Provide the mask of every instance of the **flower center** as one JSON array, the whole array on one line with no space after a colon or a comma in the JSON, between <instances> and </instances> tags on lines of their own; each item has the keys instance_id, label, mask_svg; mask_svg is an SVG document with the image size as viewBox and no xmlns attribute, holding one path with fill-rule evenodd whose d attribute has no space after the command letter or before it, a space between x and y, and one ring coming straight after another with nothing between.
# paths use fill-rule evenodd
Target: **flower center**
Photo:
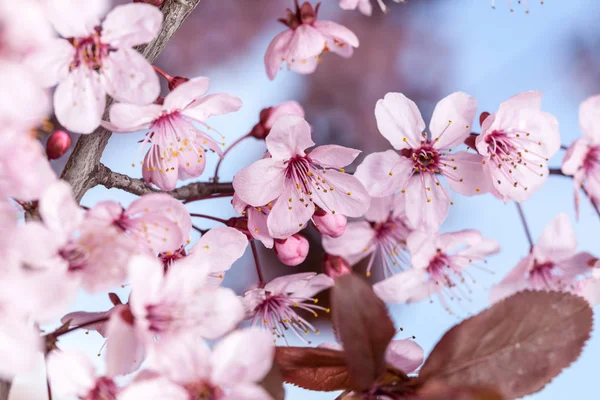
<instances>
[{"instance_id":1,"label":"flower center","mask_svg":"<svg viewBox=\"0 0 600 400\"><path fill-rule=\"evenodd\" d=\"M190 400L214 400L224 393L220 388L203 382L196 382L194 383L186 384L184 387L188 392L190 396Z\"/></svg>"},{"instance_id":2,"label":"flower center","mask_svg":"<svg viewBox=\"0 0 600 400\"><path fill-rule=\"evenodd\" d=\"M89 257L88 253L85 248L81 245L77 243L70 243L65 246L59 250L60 257L64 259L68 264L68 271L78 271L83 269L86 265Z\"/></svg>"},{"instance_id":3,"label":"flower center","mask_svg":"<svg viewBox=\"0 0 600 400\"><path fill-rule=\"evenodd\" d=\"M83 400L115 400L118 393L118 388L111 378L106 377L102 377L96 380L96 386L90 392Z\"/></svg>"},{"instance_id":4,"label":"flower center","mask_svg":"<svg viewBox=\"0 0 600 400\"><path fill-rule=\"evenodd\" d=\"M533 267L529 273L529 278L534 288L541 289L561 289L561 276L559 272L555 267L555 265L551 262L538 263L535 259Z\"/></svg>"},{"instance_id":5,"label":"flower center","mask_svg":"<svg viewBox=\"0 0 600 400\"><path fill-rule=\"evenodd\" d=\"M158 256L162 262L164 267L165 274L174 262L178 260L186 257L187 255L185 248L183 246L174 252L170 252L160 253Z\"/></svg>"},{"instance_id":6,"label":"flower center","mask_svg":"<svg viewBox=\"0 0 600 400\"><path fill-rule=\"evenodd\" d=\"M108 55L111 50L109 45L102 43L100 33L98 32L84 38L76 38L71 40L72 45L75 47L76 52L73 60L70 66L70 71L80 66L86 66L90 69L96 71L101 70L103 63L103 61Z\"/></svg>"},{"instance_id":7,"label":"flower center","mask_svg":"<svg viewBox=\"0 0 600 400\"><path fill-rule=\"evenodd\" d=\"M418 148L412 151L412 157L415 171L429 172L434 173L438 171L439 169L440 154L431 144L427 143Z\"/></svg>"},{"instance_id":8,"label":"flower center","mask_svg":"<svg viewBox=\"0 0 600 400\"><path fill-rule=\"evenodd\" d=\"M589 173L596 170L600 165L600 146L593 146L589 148L589 149L585 157L583 164L583 168L586 173Z\"/></svg>"}]
</instances>

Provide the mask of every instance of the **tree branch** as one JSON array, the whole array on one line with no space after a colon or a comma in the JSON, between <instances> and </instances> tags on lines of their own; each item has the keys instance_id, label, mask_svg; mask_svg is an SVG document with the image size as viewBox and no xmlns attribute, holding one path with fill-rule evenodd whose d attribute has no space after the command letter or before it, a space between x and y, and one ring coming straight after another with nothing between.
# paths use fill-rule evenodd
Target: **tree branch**
<instances>
[{"instance_id":1,"label":"tree branch","mask_svg":"<svg viewBox=\"0 0 600 400\"><path fill-rule=\"evenodd\" d=\"M233 194L233 188L231 183L204 183L202 182L194 183L169 191L164 192L149 186L143 180L130 177L124 174L114 172L104 165L100 163L94 173L94 179L97 184L102 185L107 188L117 188L139 196L150 193L166 193L179 200L186 200L204 197L216 194Z\"/></svg>"},{"instance_id":2,"label":"tree branch","mask_svg":"<svg viewBox=\"0 0 600 400\"><path fill-rule=\"evenodd\" d=\"M64 169L61 177L71 184L75 198L79 202L87 191L98 184L95 174L104 150L112 133L101 127L89 135L81 135ZM146 45L137 48L151 64L164 49L171 38L179 28L187 17L201 0L187 0L183 3L176 1L166 1L161 8L164 14L164 20L162 28L158 35L153 41ZM112 101L108 101L105 112L105 116Z\"/></svg>"}]
</instances>

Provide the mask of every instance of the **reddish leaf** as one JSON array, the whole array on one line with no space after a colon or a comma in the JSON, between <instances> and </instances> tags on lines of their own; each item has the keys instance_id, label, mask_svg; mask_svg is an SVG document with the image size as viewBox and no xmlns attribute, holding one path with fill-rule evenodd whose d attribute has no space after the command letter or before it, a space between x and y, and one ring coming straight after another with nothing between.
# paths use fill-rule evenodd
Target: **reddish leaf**
<instances>
[{"instance_id":1,"label":"reddish leaf","mask_svg":"<svg viewBox=\"0 0 600 400\"><path fill-rule=\"evenodd\" d=\"M459 387L455 386L449 386L446 384L439 381L428 382L418 393L419 394L418 398L421 400L446 400L450 399L455 400L504 400L503 396L497 388L488 386L463 386Z\"/></svg>"},{"instance_id":2,"label":"reddish leaf","mask_svg":"<svg viewBox=\"0 0 600 400\"><path fill-rule=\"evenodd\" d=\"M331 391L347 389L351 384L343 353L339 351L318 348L296 347L277 347L276 350L275 360L283 376L284 381L306 389L320 391Z\"/></svg>"},{"instance_id":3,"label":"reddish leaf","mask_svg":"<svg viewBox=\"0 0 600 400\"><path fill-rule=\"evenodd\" d=\"M477 315L464 321L447 332L434 349L422 368L418 380L424 382L434 378L443 380L450 385L497 385L506 398L517 398L539 391L565 368L577 359L592 329L593 313L587 302L582 298L568 293L524 291L508 298Z\"/></svg>"},{"instance_id":4,"label":"reddish leaf","mask_svg":"<svg viewBox=\"0 0 600 400\"><path fill-rule=\"evenodd\" d=\"M356 389L361 391L368 390L373 384L386 370L385 353L387 346L395 334L394 325L388 314L386 306L375 294L369 284L355 274L341 275L335 281L335 285L332 290L331 299L332 317L335 330L344 347L344 353L348 368Z\"/></svg>"}]
</instances>

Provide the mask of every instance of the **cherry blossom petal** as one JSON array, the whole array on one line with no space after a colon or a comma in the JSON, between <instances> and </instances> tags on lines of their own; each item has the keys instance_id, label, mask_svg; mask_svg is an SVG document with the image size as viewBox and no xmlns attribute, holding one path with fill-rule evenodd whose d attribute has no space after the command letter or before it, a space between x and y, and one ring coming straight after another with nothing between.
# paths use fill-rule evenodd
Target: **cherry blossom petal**
<instances>
[{"instance_id":1,"label":"cherry blossom petal","mask_svg":"<svg viewBox=\"0 0 600 400\"><path fill-rule=\"evenodd\" d=\"M162 111L162 106L155 104L141 105L122 103L116 103L111 106L110 111L110 122L116 126L115 132L133 132L150 128L152 121L159 117Z\"/></svg>"},{"instance_id":2,"label":"cherry blossom petal","mask_svg":"<svg viewBox=\"0 0 600 400\"><path fill-rule=\"evenodd\" d=\"M216 93L204 97L196 101L183 110L182 114L194 120L202 122L213 116L226 114L237 111L242 107L242 101L237 97L222 93Z\"/></svg>"},{"instance_id":3,"label":"cherry blossom petal","mask_svg":"<svg viewBox=\"0 0 600 400\"><path fill-rule=\"evenodd\" d=\"M282 62L285 58L288 52L289 46L290 43L294 34L293 30L287 30L277 35L272 41L267 49L264 59L267 74L270 80L274 79Z\"/></svg>"},{"instance_id":4,"label":"cherry blossom petal","mask_svg":"<svg viewBox=\"0 0 600 400\"><path fill-rule=\"evenodd\" d=\"M505 165L502 169L488 162L485 167L491 175L493 185L496 191L504 201L511 199L520 202L527 200L531 195L545 183L549 175L549 170L547 164L542 164L542 167L538 169L523 167L511 168Z\"/></svg>"},{"instance_id":5,"label":"cherry blossom petal","mask_svg":"<svg viewBox=\"0 0 600 400\"><path fill-rule=\"evenodd\" d=\"M411 259L413 267L416 268L424 269L428 267L431 259L433 258L436 253L436 236L420 230L417 230L408 235L407 240L407 247L411 255Z\"/></svg>"},{"instance_id":6,"label":"cherry blossom petal","mask_svg":"<svg viewBox=\"0 0 600 400\"><path fill-rule=\"evenodd\" d=\"M107 328L106 359L107 376L114 376L127 374L137 370L145 359L146 353L144 346L138 335L134 325L124 319L121 315L127 312L127 306L117 306L118 308L111 316Z\"/></svg>"},{"instance_id":7,"label":"cherry blossom petal","mask_svg":"<svg viewBox=\"0 0 600 400\"><path fill-rule=\"evenodd\" d=\"M286 58L288 62L293 62L313 58L321 54L325 46L326 38L316 29L314 27L307 24L303 24L294 30L294 31L290 41Z\"/></svg>"},{"instance_id":8,"label":"cherry blossom petal","mask_svg":"<svg viewBox=\"0 0 600 400\"><path fill-rule=\"evenodd\" d=\"M493 185L484 167L482 155L461 151L452 155L452 162L440 168L447 179L449 185L452 190L463 195L469 196L486 193L492 190Z\"/></svg>"},{"instance_id":9,"label":"cherry blossom petal","mask_svg":"<svg viewBox=\"0 0 600 400\"><path fill-rule=\"evenodd\" d=\"M173 157L161 155L161 149L156 145L152 145L145 157L143 162L142 175L145 182L156 185L156 186L165 191L174 190L177 184L178 170L178 161Z\"/></svg>"},{"instance_id":10,"label":"cherry blossom petal","mask_svg":"<svg viewBox=\"0 0 600 400\"><path fill-rule=\"evenodd\" d=\"M2 363L0 363L0 376L6 379L12 379L15 375L31 373L43 349L43 340L39 333L39 329L30 324L25 323L18 318L14 318L5 316L0 322L0 354L2 357Z\"/></svg>"},{"instance_id":11,"label":"cherry blossom petal","mask_svg":"<svg viewBox=\"0 0 600 400\"><path fill-rule=\"evenodd\" d=\"M59 396L77 396L84 399L94 387L96 382L96 377L95 370L91 362L82 351L70 350L68 351L54 351L49 354L47 358L47 369L53 393Z\"/></svg>"},{"instance_id":12,"label":"cherry blossom petal","mask_svg":"<svg viewBox=\"0 0 600 400\"><path fill-rule=\"evenodd\" d=\"M587 138L591 139L594 144L600 144L600 95L596 95L591 97L590 97L580 104L579 113L580 128Z\"/></svg>"},{"instance_id":13,"label":"cherry blossom petal","mask_svg":"<svg viewBox=\"0 0 600 400\"><path fill-rule=\"evenodd\" d=\"M533 268L534 258L531 254L520 260L520 261L501 282L491 288L489 297L491 303L495 303L510 295L523 289L527 288L526 274Z\"/></svg>"},{"instance_id":14,"label":"cherry blossom petal","mask_svg":"<svg viewBox=\"0 0 600 400\"><path fill-rule=\"evenodd\" d=\"M366 156L362 163L358 166L354 176L359 179L371 196L376 197L383 197L391 195L400 189L404 188L409 178L413 173L413 164L410 159L400 156L395 150L388 150L384 152L372 153Z\"/></svg>"},{"instance_id":15,"label":"cherry blossom petal","mask_svg":"<svg viewBox=\"0 0 600 400\"><path fill-rule=\"evenodd\" d=\"M303 157L307 148L314 146L311 136L311 126L301 117L290 115L285 115L278 119L273 126L270 133L265 140L268 151L275 160L288 160L298 155Z\"/></svg>"},{"instance_id":16,"label":"cherry blossom petal","mask_svg":"<svg viewBox=\"0 0 600 400\"><path fill-rule=\"evenodd\" d=\"M357 178L352 175L334 170L323 171L321 185L324 185L322 190L313 190L313 201L321 208L334 214L341 214L350 217L360 217L367 211L370 203L370 197L366 190Z\"/></svg>"},{"instance_id":17,"label":"cherry blossom petal","mask_svg":"<svg viewBox=\"0 0 600 400\"><path fill-rule=\"evenodd\" d=\"M285 180L283 186L283 191L268 216L267 223L270 235L274 238L284 239L303 229L315 211L313 205L303 198L303 192L297 189L294 183L290 180ZM302 197L303 201L299 201Z\"/></svg>"},{"instance_id":18,"label":"cherry blossom petal","mask_svg":"<svg viewBox=\"0 0 600 400\"><path fill-rule=\"evenodd\" d=\"M402 340L392 340L388 345L385 356L387 362L396 368L407 373L415 372L423 362L424 358L424 349L411 339L404 339Z\"/></svg>"},{"instance_id":19,"label":"cherry blossom petal","mask_svg":"<svg viewBox=\"0 0 600 400\"><path fill-rule=\"evenodd\" d=\"M126 4L115 7L106 17L102 25L102 41L109 44L115 48L132 47L143 44L148 43L157 36L163 21L163 13L155 6L148 4L139 3L137 4Z\"/></svg>"},{"instance_id":20,"label":"cherry blossom petal","mask_svg":"<svg viewBox=\"0 0 600 400\"><path fill-rule=\"evenodd\" d=\"M455 92L439 101L436 106L430 124L431 138L434 143L435 148L441 149L461 144L471 132L473 121L477 112L477 102L475 98L463 92Z\"/></svg>"},{"instance_id":21,"label":"cherry blossom petal","mask_svg":"<svg viewBox=\"0 0 600 400\"><path fill-rule=\"evenodd\" d=\"M258 382L265 377L271 368L275 351L273 340L271 333L262 330L250 328L232 333L217 343L212 353L211 362L213 367L211 381L218 386L235 386L242 383L251 383Z\"/></svg>"},{"instance_id":22,"label":"cherry blossom petal","mask_svg":"<svg viewBox=\"0 0 600 400\"><path fill-rule=\"evenodd\" d=\"M70 65L74 58L76 50L74 46L64 39L53 39L43 46L40 50L35 52L25 60L25 63L30 66L35 73L38 81L42 86L47 88L55 85L66 78L69 72Z\"/></svg>"},{"instance_id":23,"label":"cherry blossom petal","mask_svg":"<svg viewBox=\"0 0 600 400\"><path fill-rule=\"evenodd\" d=\"M232 329L243 319L245 312L242 302L231 289L219 288L215 289L207 289L197 294L196 301L198 306L197 313L198 324L193 328L203 337L209 339L216 339Z\"/></svg>"},{"instance_id":24,"label":"cherry blossom petal","mask_svg":"<svg viewBox=\"0 0 600 400\"><path fill-rule=\"evenodd\" d=\"M319 63L319 57L315 56L307 59L296 60L288 63L288 65L291 70L300 74L310 74L314 72L317 68Z\"/></svg>"},{"instance_id":25,"label":"cherry blossom petal","mask_svg":"<svg viewBox=\"0 0 600 400\"><path fill-rule=\"evenodd\" d=\"M375 241L376 232L367 221L358 221L356 222L349 222L346 227L346 231L338 238L334 238L327 236L322 237L323 246L326 252L330 254L340 256L346 259L352 264L354 264L372 252Z\"/></svg>"},{"instance_id":26,"label":"cherry blossom petal","mask_svg":"<svg viewBox=\"0 0 600 400\"><path fill-rule=\"evenodd\" d=\"M179 152L177 157L178 167L178 179L183 180L199 177L204 171L206 164L206 158L204 150L200 146L196 146L196 149L190 146Z\"/></svg>"},{"instance_id":27,"label":"cherry blossom petal","mask_svg":"<svg viewBox=\"0 0 600 400\"><path fill-rule=\"evenodd\" d=\"M274 244L274 240L269 234L267 222L269 216L261 212L250 206L247 211L248 223L248 228L252 236L256 239L261 241L265 247L272 248Z\"/></svg>"},{"instance_id":28,"label":"cherry blossom petal","mask_svg":"<svg viewBox=\"0 0 600 400\"><path fill-rule=\"evenodd\" d=\"M303 108L298 102L294 101L287 101L277 106L273 107L272 111L269 116L267 120L264 122L264 126L271 129L276 120L285 115L291 114L292 115L296 115L303 118L305 117L305 113Z\"/></svg>"},{"instance_id":29,"label":"cherry blossom petal","mask_svg":"<svg viewBox=\"0 0 600 400\"><path fill-rule=\"evenodd\" d=\"M211 368L210 362L211 352L206 343L198 337L192 334L183 334L179 336L168 336L163 338L154 345L152 356L149 357L149 364L155 369L171 380L182 385L188 384L194 382L209 380Z\"/></svg>"},{"instance_id":30,"label":"cherry blossom petal","mask_svg":"<svg viewBox=\"0 0 600 400\"><path fill-rule=\"evenodd\" d=\"M587 252L579 252L571 257L556 262L556 267L560 269L564 273L565 277L573 279L579 275L587 274L591 270L591 265L597 258L591 254Z\"/></svg>"},{"instance_id":31,"label":"cherry blossom petal","mask_svg":"<svg viewBox=\"0 0 600 400\"><path fill-rule=\"evenodd\" d=\"M38 221L31 221L18 227L15 233L11 247L19 251L21 261L25 264L32 268L47 268L54 265L57 260L55 257L60 247L65 244L66 238L58 236L44 225ZM31 250L35 243L35 252Z\"/></svg>"},{"instance_id":32,"label":"cherry blossom petal","mask_svg":"<svg viewBox=\"0 0 600 400\"><path fill-rule=\"evenodd\" d=\"M181 202L169 195L161 193L154 193L145 195L132 202L126 211L126 215L130 216L139 215L150 213L156 214L164 216L178 226L182 233L186 238L192 228L192 223L190 215L186 208Z\"/></svg>"},{"instance_id":33,"label":"cherry blossom petal","mask_svg":"<svg viewBox=\"0 0 600 400\"><path fill-rule=\"evenodd\" d=\"M147 400L189 400L190 396L187 390L182 387L170 381L165 377L156 377L156 378L141 380L128 385L118 396L118 400L138 400L142 399Z\"/></svg>"},{"instance_id":34,"label":"cherry blossom petal","mask_svg":"<svg viewBox=\"0 0 600 400\"><path fill-rule=\"evenodd\" d=\"M38 142L21 132L38 126L50 111L50 101L47 92L41 88L34 73L16 63L5 62L0 64L0 76L5 77L2 89L3 96L0 97L0 122L3 126L3 145L8 147L11 151L15 148L9 145L14 141L29 142ZM18 129L14 132L7 132L7 128ZM25 143L15 144L17 146L25 146ZM19 135L24 137L15 137Z\"/></svg>"},{"instance_id":35,"label":"cherry blossom petal","mask_svg":"<svg viewBox=\"0 0 600 400\"><path fill-rule=\"evenodd\" d=\"M561 170L565 175L574 176L582 167L589 150L589 140L585 138L581 138L573 142L568 148L562 163Z\"/></svg>"},{"instance_id":36,"label":"cherry blossom petal","mask_svg":"<svg viewBox=\"0 0 600 400\"><path fill-rule=\"evenodd\" d=\"M223 396L220 400L272 400L272 396L265 391L262 387L256 384L246 383L235 385L228 393Z\"/></svg>"},{"instance_id":37,"label":"cherry blossom petal","mask_svg":"<svg viewBox=\"0 0 600 400\"><path fill-rule=\"evenodd\" d=\"M413 175L408 182L405 195L406 197L406 210L407 218L413 226L426 231L437 231L447 215L450 203L450 198L447 190L434 179L430 173L424 173L417 175Z\"/></svg>"},{"instance_id":38,"label":"cherry blossom petal","mask_svg":"<svg viewBox=\"0 0 600 400\"><path fill-rule=\"evenodd\" d=\"M234 262L241 258L245 251L248 244L248 240L244 234L237 230L229 227L216 227L211 229L201 237L191 250L189 255L183 259L178 261L177 264L183 263L188 264L194 268L199 268L208 272L219 272L229 270Z\"/></svg>"},{"instance_id":39,"label":"cherry blossom petal","mask_svg":"<svg viewBox=\"0 0 600 400\"><path fill-rule=\"evenodd\" d=\"M164 108L168 111L177 111L182 110L205 94L209 88L210 80L205 77L195 77L184 83L179 85L166 96L164 102Z\"/></svg>"},{"instance_id":40,"label":"cherry blossom petal","mask_svg":"<svg viewBox=\"0 0 600 400\"><path fill-rule=\"evenodd\" d=\"M265 285L264 291L276 294L287 294L298 289L299 288L304 287L307 283L309 281L317 275L315 272L308 272L304 273L301 273L289 275L285 275L274 279Z\"/></svg>"},{"instance_id":41,"label":"cherry blossom petal","mask_svg":"<svg viewBox=\"0 0 600 400\"><path fill-rule=\"evenodd\" d=\"M337 145L336 145L325 145L321 146L318 146L309 153L308 158L316 164L324 168L342 168L352 163L361 152L362 151Z\"/></svg>"},{"instance_id":42,"label":"cherry blossom petal","mask_svg":"<svg viewBox=\"0 0 600 400\"><path fill-rule=\"evenodd\" d=\"M334 280L330 277L324 274L319 274L306 281L302 282L298 282L291 284L286 287L286 290L290 291L292 297L305 298L311 298L334 285Z\"/></svg>"},{"instance_id":43,"label":"cherry blossom petal","mask_svg":"<svg viewBox=\"0 0 600 400\"><path fill-rule=\"evenodd\" d=\"M386 302L393 303L404 303L414 301L421 298L424 292L427 296L427 273L424 269L410 268L375 284L373 289L377 296Z\"/></svg>"},{"instance_id":44,"label":"cherry blossom petal","mask_svg":"<svg viewBox=\"0 0 600 400\"><path fill-rule=\"evenodd\" d=\"M104 15L108 8L110 2L106 0L87 0L83 2L79 0L49 0L45 1L47 16L58 33L65 38L76 37L85 37L94 33L94 28L100 25L100 18Z\"/></svg>"},{"instance_id":45,"label":"cherry blossom petal","mask_svg":"<svg viewBox=\"0 0 600 400\"><path fill-rule=\"evenodd\" d=\"M66 128L72 132L86 134L90 133L100 125L100 121L106 104L106 94L98 74L84 67L78 67L71 71L65 80L59 84L54 94L54 107L56 116L59 122Z\"/></svg>"},{"instance_id":46,"label":"cherry blossom petal","mask_svg":"<svg viewBox=\"0 0 600 400\"><path fill-rule=\"evenodd\" d=\"M45 191L39 203L39 210L45 225L57 235L62 240L66 241L79 227L83 220L84 211L78 205L74 200L72 190L70 185L63 181L57 181Z\"/></svg>"},{"instance_id":47,"label":"cherry blossom petal","mask_svg":"<svg viewBox=\"0 0 600 400\"><path fill-rule=\"evenodd\" d=\"M370 206L366 213L362 216L368 221L373 222L385 222L390 215L392 208L393 203L396 196L392 195L384 197L373 197L371 200ZM400 197L404 199L404 196Z\"/></svg>"},{"instance_id":48,"label":"cherry blossom petal","mask_svg":"<svg viewBox=\"0 0 600 400\"><path fill-rule=\"evenodd\" d=\"M149 62L139 53L132 49L126 48L122 48L114 52L111 52L104 62L102 71L105 78L105 86L107 93L118 101L142 105L150 103L156 99L160 93L160 85L159 78Z\"/></svg>"},{"instance_id":49,"label":"cherry blossom petal","mask_svg":"<svg viewBox=\"0 0 600 400\"><path fill-rule=\"evenodd\" d=\"M378 100L375 110L375 114L379 131L390 143L397 150L404 148L415 148L419 147L422 137L421 135L425 128L425 124L419 110L414 102L401 93L387 93L383 99Z\"/></svg>"},{"instance_id":50,"label":"cherry blossom petal","mask_svg":"<svg viewBox=\"0 0 600 400\"><path fill-rule=\"evenodd\" d=\"M313 26L324 36L329 39L327 45L329 50L343 57L347 58L351 56L353 52L353 48L359 47L359 39L352 31L344 26L331 21L324 21L318 20L314 22Z\"/></svg>"},{"instance_id":51,"label":"cherry blossom petal","mask_svg":"<svg viewBox=\"0 0 600 400\"><path fill-rule=\"evenodd\" d=\"M600 303L600 279L594 278L588 278L581 280L579 284L580 288L578 292L581 296L585 298L590 304L593 307Z\"/></svg>"},{"instance_id":52,"label":"cherry blossom petal","mask_svg":"<svg viewBox=\"0 0 600 400\"><path fill-rule=\"evenodd\" d=\"M235 175L232 183L235 191L239 198L249 205L257 207L263 206L280 196L284 190L285 172L285 165L270 158L266 158L255 162L249 166L240 171Z\"/></svg>"},{"instance_id":53,"label":"cherry blossom petal","mask_svg":"<svg viewBox=\"0 0 600 400\"><path fill-rule=\"evenodd\" d=\"M547 225L533 248L533 253L540 262L546 261L555 262L562 260L574 254L577 244L576 239L576 235L570 220L566 213L560 213Z\"/></svg>"}]
</instances>

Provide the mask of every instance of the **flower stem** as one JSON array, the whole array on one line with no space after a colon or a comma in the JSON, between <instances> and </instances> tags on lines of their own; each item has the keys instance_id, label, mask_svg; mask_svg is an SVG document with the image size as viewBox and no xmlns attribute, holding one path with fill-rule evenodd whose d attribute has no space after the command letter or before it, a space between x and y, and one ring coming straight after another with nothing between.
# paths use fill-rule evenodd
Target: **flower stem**
<instances>
[{"instance_id":1,"label":"flower stem","mask_svg":"<svg viewBox=\"0 0 600 400\"><path fill-rule=\"evenodd\" d=\"M220 194L209 195L196 198L188 199L182 202L185 204L191 203L191 202L204 200L218 198L231 197L234 195L231 193L218 193Z\"/></svg>"},{"instance_id":2,"label":"flower stem","mask_svg":"<svg viewBox=\"0 0 600 400\"><path fill-rule=\"evenodd\" d=\"M227 221L223 219L216 217L211 216L203 214L190 213L190 216L195 217L208 219L219 222L225 224L227 224Z\"/></svg>"},{"instance_id":3,"label":"flower stem","mask_svg":"<svg viewBox=\"0 0 600 400\"><path fill-rule=\"evenodd\" d=\"M213 179L215 183L217 183L219 178L218 179L218 174L220 166L223 160L229 151L234 147L245 139L251 136L248 134L239 138L235 141L224 151L223 156L219 160L217 164L215 169L215 173Z\"/></svg>"},{"instance_id":4,"label":"flower stem","mask_svg":"<svg viewBox=\"0 0 600 400\"><path fill-rule=\"evenodd\" d=\"M250 240L250 243L255 263L257 274L259 281L259 285L261 288L264 284L264 281L263 276L261 271L260 262L258 255L257 249L254 240Z\"/></svg>"},{"instance_id":5,"label":"flower stem","mask_svg":"<svg viewBox=\"0 0 600 400\"><path fill-rule=\"evenodd\" d=\"M207 232L209 231L207 230L205 230L198 227L194 225L192 225L192 228L199 232L202 236L203 235Z\"/></svg>"},{"instance_id":6,"label":"flower stem","mask_svg":"<svg viewBox=\"0 0 600 400\"><path fill-rule=\"evenodd\" d=\"M161 69L157 67L154 65L152 65L152 68L160 75L166 80L170 82L173 78L173 77L168 74Z\"/></svg>"},{"instance_id":7,"label":"flower stem","mask_svg":"<svg viewBox=\"0 0 600 400\"><path fill-rule=\"evenodd\" d=\"M108 321L109 317L110 316L106 316L85 323L68 329L61 332L53 332L47 335L48 336L52 335L56 338L57 338L63 335L74 331L77 330L102 322Z\"/></svg>"},{"instance_id":8,"label":"flower stem","mask_svg":"<svg viewBox=\"0 0 600 400\"><path fill-rule=\"evenodd\" d=\"M48 364L46 361L46 383L48 398L48 400L52 400L53 399L52 394L49 377L48 370Z\"/></svg>"},{"instance_id":9,"label":"flower stem","mask_svg":"<svg viewBox=\"0 0 600 400\"><path fill-rule=\"evenodd\" d=\"M531 250L534 246L531 234L526 220L523 210L521 206L518 202L515 202L518 212L528 240Z\"/></svg>"}]
</instances>

